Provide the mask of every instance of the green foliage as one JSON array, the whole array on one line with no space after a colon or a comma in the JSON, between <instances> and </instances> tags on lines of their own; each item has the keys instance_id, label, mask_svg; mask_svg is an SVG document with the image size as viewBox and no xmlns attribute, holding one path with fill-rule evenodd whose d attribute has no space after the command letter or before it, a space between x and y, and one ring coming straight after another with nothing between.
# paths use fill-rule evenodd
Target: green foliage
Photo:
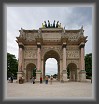
<instances>
[{"instance_id":1,"label":"green foliage","mask_svg":"<svg viewBox=\"0 0 99 104\"><path fill-rule=\"evenodd\" d=\"M88 53L90 54L86 54L85 59L85 67L87 78L90 78L92 75L92 53Z\"/></svg>"},{"instance_id":2,"label":"green foliage","mask_svg":"<svg viewBox=\"0 0 99 104\"><path fill-rule=\"evenodd\" d=\"M15 55L8 53L7 54L7 78L11 76L12 74L15 78L17 76L18 68L18 62L15 56Z\"/></svg>"},{"instance_id":3,"label":"green foliage","mask_svg":"<svg viewBox=\"0 0 99 104\"><path fill-rule=\"evenodd\" d=\"M36 68L33 68L33 76L36 77Z\"/></svg>"},{"instance_id":4,"label":"green foliage","mask_svg":"<svg viewBox=\"0 0 99 104\"><path fill-rule=\"evenodd\" d=\"M53 78L57 78L57 76L59 75L55 74L54 73Z\"/></svg>"}]
</instances>

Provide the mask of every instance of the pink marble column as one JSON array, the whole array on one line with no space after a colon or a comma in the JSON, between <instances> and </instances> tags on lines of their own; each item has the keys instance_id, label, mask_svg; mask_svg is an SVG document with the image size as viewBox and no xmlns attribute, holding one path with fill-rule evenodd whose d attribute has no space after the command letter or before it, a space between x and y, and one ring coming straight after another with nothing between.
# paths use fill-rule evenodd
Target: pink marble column
<instances>
[{"instance_id":1,"label":"pink marble column","mask_svg":"<svg viewBox=\"0 0 99 104\"><path fill-rule=\"evenodd\" d=\"M40 69L41 67L41 45L37 45L37 49L38 47L37 52L37 70L42 70Z\"/></svg>"},{"instance_id":2,"label":"pink marble column","mask_svg":"<svg viewBox=\"0 0 99 104\"><path fill-rule=\"evenodd\" d=\"M19 62L18 67L18 71L22 71L22 65L23 61L22 63L23 57L23 48L22 47L24 46L19 45L19 60L18 64Z\"/></svg>"},{"instance_id":3,"label":"pink marble column","mask_svg":"<svg viewBox=\"0 0 99 104\"><path fill-rule=\"evenodd\" d=\"M79 46L81 47L81 70L85 70L85 66L84 55L84 45Z\"/></svg>"},{"instance_id":4,"label":"pink marble column","mask_svg":"<svg viewBox=\"0 0 99 104\"><path fill-rule=\"evenodd\" d=\"M66 44L63 44L63 70L66 70Z\"/></svg>"}]
</instances>

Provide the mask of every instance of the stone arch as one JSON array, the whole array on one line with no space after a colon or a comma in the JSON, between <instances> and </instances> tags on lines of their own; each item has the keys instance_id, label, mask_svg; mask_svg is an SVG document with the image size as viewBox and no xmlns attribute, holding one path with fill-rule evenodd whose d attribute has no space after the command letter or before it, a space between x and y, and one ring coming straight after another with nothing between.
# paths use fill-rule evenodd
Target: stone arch
<instances>
[{"instance_id":1,"label":"stone arch","mask_svg":"<svg viewBox=\"0 0 99 104\"><path fill-rule=\"evenodd\" d=\"M49 47L49 49L44 49L44 52L42 54L42 59L44 59L45 54L50 51L54 51L57 52L58 56L59 54L60 59L62 59L62 55L61 54L57 49L53 48L53 49Z\"/></svg>"},{"instance_id":2,"label":"stone arch","mask_svg":"<svg viewBox=\"0 0 99 104\"><path fill-rule=\"evenodd\" d=\"M51 49L47 51L46 51L43 56L44 61L44 65L43 76L44 79L45 75L45 63L48 58L55 58L57 60L58 66L58 81L60 78L60 54L56 51L52 49Z\"/></svg>"},{"instance_id":3,"label":"stone arch","mask_svg":"<svg viewBox=\"0 0 99 104\"><path fill-rule=\"evenodd\" d=\"M36 71L36 65L32 63L28 63L26 67L26 81L30 81L32 77L34 72L33 73L34 68Z\"/></svg>"},{"instance_id":4,"label":"stone arch","mask_svg":"<svg viewBox=\"0 0 99 104\"><path fill-rule=\"evenodd\" d=\"M77 67L78 70L79 68L79 66L78 62L80 61L76 60L67 60L67 67L70 63L74 63Z\"/></svg>"},{"instance_id":5,"label":"stone arch","mask_svg":"<svg viewBox=\"0 0 99 104\"><path fill-rule=\"evenodd\" d=\"M69 81L77 81L77 65L74 63L69 63L67 67L67 70Z\"/></svg>"},{"instance_id":6,"label":"stone arch","mask_svg":"<svg viewBox=\"0 0 99 104\"><path fill-rule=\"evenodd\" d=\"M24 65L25 70L27 66L27 65L31 63L35 65L37 64L36 61L38 60L25 60Z\"/></svg>"}]
</instances>

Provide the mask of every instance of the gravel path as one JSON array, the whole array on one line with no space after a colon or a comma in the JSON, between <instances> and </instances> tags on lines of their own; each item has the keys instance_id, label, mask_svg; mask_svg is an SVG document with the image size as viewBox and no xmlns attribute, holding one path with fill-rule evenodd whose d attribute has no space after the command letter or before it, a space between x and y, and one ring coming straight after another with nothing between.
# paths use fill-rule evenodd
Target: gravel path
<instances>
[{"instance_id":1,"label":"gravel path","mask_svg":"<svg viewBox=\"0 0 99 104\"><path fill-rule=\"evenodd\" d=\"M51 85L50 82L48 84L42 83L43 84L37 83L33 84L29 82L28 83L20 84L19 84L14 81L14 83L7 83L7 91L6 98L9 99L26 99L24 100L28 99L26 100L31 99L66 99L73 98L77 99L82 98L91 98L92 96L92 83L91 85L90 81L86 82L65 82L67 83L53 82Z\"/></svg>"}]
</instances>

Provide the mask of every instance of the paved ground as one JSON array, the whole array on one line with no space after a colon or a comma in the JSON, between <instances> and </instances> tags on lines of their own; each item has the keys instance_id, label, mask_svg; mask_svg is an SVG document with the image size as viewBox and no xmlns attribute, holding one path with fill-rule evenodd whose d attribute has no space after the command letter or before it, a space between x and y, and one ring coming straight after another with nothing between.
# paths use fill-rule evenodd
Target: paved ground
<instances>
[{"instance_id":1,"label":"paved ground","mask_svg":"<svg viewBox=\"0 0 99 104\"><path fill-rule=\"evenodd\" d=\"M75 99L84 98L88 98L86 97L91 98L92 96L92 85L90 81L86 82L65 82L67 83L53 82L51 85L50 82L48 84L42 83L44 84L37 83L33 84L30 82L22 84L15 83L17 82L15 80L14 83L7 83L7 98L10 99L23 99L27 100L32 98L33 99L45 99L43 100L48 99L62 99L77 98Z\"/></svg>"}]
</instances>

